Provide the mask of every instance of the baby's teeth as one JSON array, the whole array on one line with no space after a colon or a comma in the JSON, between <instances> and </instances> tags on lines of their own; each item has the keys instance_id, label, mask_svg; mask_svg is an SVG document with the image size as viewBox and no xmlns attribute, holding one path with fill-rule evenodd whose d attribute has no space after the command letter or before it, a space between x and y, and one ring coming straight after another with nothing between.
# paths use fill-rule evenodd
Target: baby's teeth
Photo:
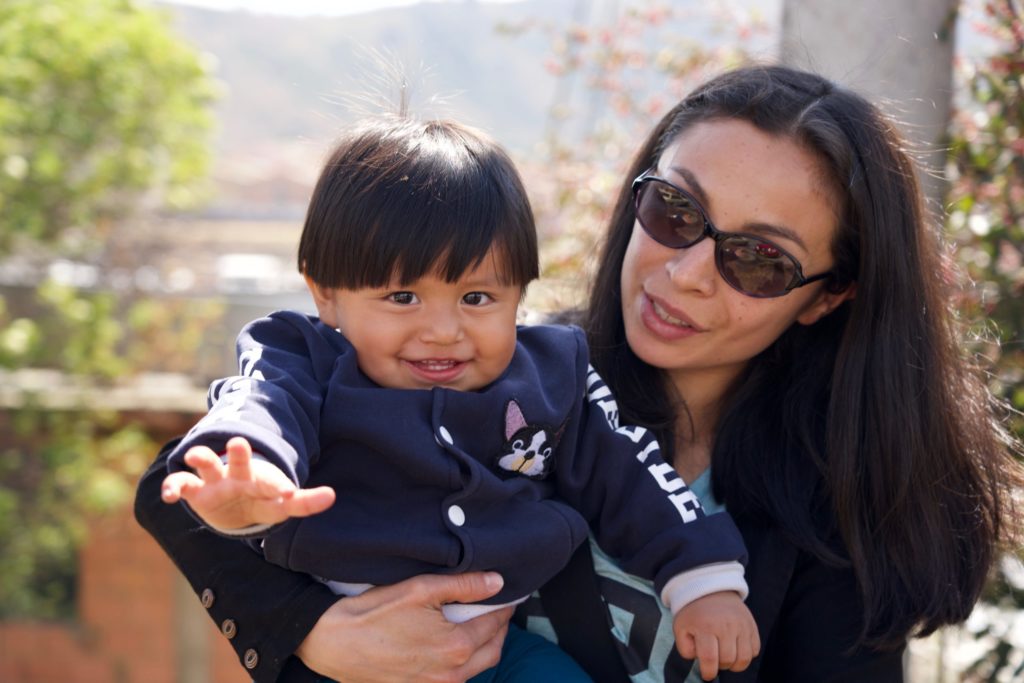
<instances>
[{"instance_id":1,"label":"baby's teeth","mask_svg":"<svg viewBox=\"0 0 1024 683\"><path fill-rule=\"evenodd\" d=\"M420 365L421 365L430 370L439 370L448 369L454 366L455 362L453 361L420 361Z\"/></svg>"}]
</instances>

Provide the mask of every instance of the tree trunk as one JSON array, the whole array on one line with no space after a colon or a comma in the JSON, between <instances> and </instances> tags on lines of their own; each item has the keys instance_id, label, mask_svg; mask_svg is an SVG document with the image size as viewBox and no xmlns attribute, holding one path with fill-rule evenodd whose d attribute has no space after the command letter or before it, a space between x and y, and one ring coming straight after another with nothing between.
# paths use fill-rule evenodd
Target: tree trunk
<instances>
[{"instance_id":1,"label":"tree trunk","mask_svg":"<svg viewBox=\"0 0 1024 683\"><path fill-rule=\"evenodd\" d=\"M933 213L940 216L945 189L946 132L950 113L957 0L860 0L844 2L824 2L820 0L784 0L780 54L783 63L816 71L867 96L901 123L902 131L919 163L923 186Z\"/></svg>"}]
</instances>

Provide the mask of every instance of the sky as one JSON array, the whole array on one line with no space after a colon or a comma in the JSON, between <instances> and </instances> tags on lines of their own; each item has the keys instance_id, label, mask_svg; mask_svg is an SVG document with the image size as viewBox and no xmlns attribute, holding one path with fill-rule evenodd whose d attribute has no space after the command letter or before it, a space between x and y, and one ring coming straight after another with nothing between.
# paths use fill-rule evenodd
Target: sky
<instances>
[{"instance_id":1,"label":"sky","mask_svg":"<svg viewBox=\"0 0 1024 683\"><path fill-rule=\"evenodd\" d=\"M412 5L427 1L431 2L462 1L466 0L164 0L172 4L180 4L219 10L245 9L255 13L285 14L294 16L309 15L334 15L357 14L386 8ZM517 0L476 0L486 2L513 2Z\"/></svg>"}]
</instances>

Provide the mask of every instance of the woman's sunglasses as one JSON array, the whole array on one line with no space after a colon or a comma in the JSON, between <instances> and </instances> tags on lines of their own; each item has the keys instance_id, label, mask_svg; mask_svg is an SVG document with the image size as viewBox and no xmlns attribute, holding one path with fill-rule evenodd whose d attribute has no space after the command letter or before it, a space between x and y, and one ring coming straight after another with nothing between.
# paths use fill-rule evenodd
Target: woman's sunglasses
<instances>
[{"instance_id":1,"label":"woman's sunglasses","mask_svg":"<svg viewBox=\"0 0 1024 683\"><path fill-rule=\"evenodd\" d=\"M794 257L772 242L753 235L722 232L714 226L699 203L690 193L647 171L633 181L632 190L634 196L636 217L647 234L660 244L675 249L689 248L706 237L711 237L715 243L715 261L718 272L731 287L748 296L759 298L781 297L794 289L831 276L831 271L809 277L803 275L801 265Z\"/></svg>"}]
</instances>

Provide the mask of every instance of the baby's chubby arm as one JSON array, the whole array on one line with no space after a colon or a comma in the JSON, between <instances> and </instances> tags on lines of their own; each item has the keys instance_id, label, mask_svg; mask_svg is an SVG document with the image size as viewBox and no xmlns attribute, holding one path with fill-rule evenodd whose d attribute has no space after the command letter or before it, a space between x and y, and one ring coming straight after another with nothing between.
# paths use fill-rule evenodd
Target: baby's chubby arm
<instances>
[{"instance_id":1,"label":"baby's chubby arm","mask_svg":"<svg viewBox=\"0 0 1024 683\"><path fill-rule=\"evenodd\" d=\"M704 680L713 680L721 670L744 671L761 650L758 630L752 615L739 594L733 591L721 591L703 596L688 603L674 615L673 627L677 648L684 659L698 660L701 676Z\"/></svg>"},{"instance_id":2,"label":"baby's chubby arm","mask_svg":"<svg viewBox=\"0 0 1024 683\"><path fill-rule=\"evenodd\" d=\"M226 443L226 463L212 449L202 446L192 447L184 456L185 463L195 472L180 471L169 474L162 482L161 497L165 503L174 503L184 500L209 527L226 533L257 525L272 525L293 517L309 516L324 511L333 504L336 496L332 488L324 486L307 489L298 488L277 466L263 460L253 458L251 445L244 437L234 437Z\"/></svg>"}]
</instances>

